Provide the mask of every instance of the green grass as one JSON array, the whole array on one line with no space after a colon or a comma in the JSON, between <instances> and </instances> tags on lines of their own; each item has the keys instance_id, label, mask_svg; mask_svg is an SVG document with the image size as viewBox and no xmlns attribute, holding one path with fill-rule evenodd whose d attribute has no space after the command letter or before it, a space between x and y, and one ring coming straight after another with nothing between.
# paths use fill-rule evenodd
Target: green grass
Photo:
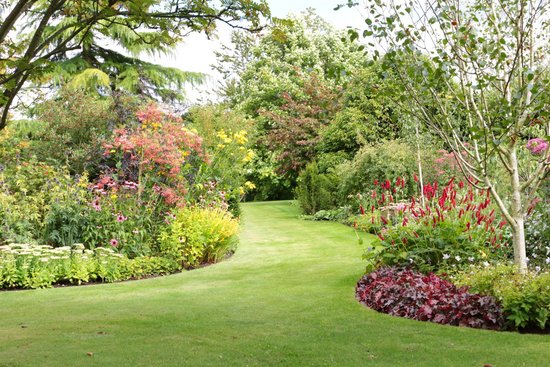
<instances>
[{"instance_id":1,"label":"green grass","mask_svg":"<svg viewBox=\"0 0 550 367\"><path fill-rule=\"evenodd\" d=\"M245 204L240 248L231 259L213 266L167 277L113 284L0 293L0 366L481 366L550 366L550 336L495 332L437 325L392 317L374 312L357 303L354 298L354 285L362 274L361 247L357 243L353 230L339 224L302 221L298 219L298 210L288 202Z\"/></svg>"}]
</instances>

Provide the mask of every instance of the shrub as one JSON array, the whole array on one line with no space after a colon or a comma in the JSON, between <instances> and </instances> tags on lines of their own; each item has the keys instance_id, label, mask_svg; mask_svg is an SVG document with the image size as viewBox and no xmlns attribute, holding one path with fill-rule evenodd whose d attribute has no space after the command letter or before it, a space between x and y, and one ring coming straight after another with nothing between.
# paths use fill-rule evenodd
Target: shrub
<instances>
[{"instance_id":1,"label":"shrub","mask_svg":"<svg viewBox=\"0 0 550 367\"><path fill-rule=\"evenodd\" d=\"M110 135L115 122L115 116L112 112L113 106L112 100L94 97L79 91L65 89L61 91L58 98L47 102L39 107L39 118L45 125L43 130L32 144L32 151L42 159L52 160L59 165L66 165L72 173L80 173L87 171L93 176L99 172L99 165L102 159L102 141Z\"/></svg>"},{"instance_id":2,"label":"shrub","mask_svg":"<svg viewBox=\"0 0 550 367\"><path fill-rule=\"evenodd\" d=\"M198 208L188 207L179 209L175 212L175 216L168 227L161 233L159 242L160 252L163 256L176 260L185 268L197 267L202 264L215 262L236 249L237 240L238 222L227 212L217 208Z\"/></svg>"},{"instance_id":3,"label":"shrub","mask_svg":"<svg viewBox=\"0 0 550 367\"><path fill-rule=\"evenodd\" d=\"M305 214L313 214L320 210L324 210L329 209L335 206L333 194L336 188L336 179L332 174L319 174L317 163L313 162L308 164L304 170L300 174L297 181L297 186L295 191L297 200Z\"/></svg>"},{"instance_id":4,"label":"shrub","mask_svg":"<svg viewBox=\"0 0 550 367\"><path fill-rule=\"evenodd\" d=\"M469 287L470 290L481 294L490 295L496 298L501 302L506 320L506 327L516 329L533 329L548 330L550 326L550 272L541 273L531 272L523 275L518 273L515 266L502 264L495 266L473 268L469 271L456 275L452 280L457 284Z\"/></svg>"},{"instance_id":5,"label":"shrub","mask_svg":"<svg viewBox=\"0 0 550 367\"><path fill-rule=\"evenodd\" d=\"M432 274L426 275L407 269L401 269L393 267L384 267L362 277L356 286L356 297L360 302L377 311L397 316L423 321L430 321L436 323L487 329L501 329L503 321L502 312L498 302L492 297L468 293L465 288L458 288L451 283Z\"/></svg>"},{"instance_id":6,"label":"shrub","mask_svg":"<svg viewBox=\"0 0 550 367\"><path fill-rule=\"evenodd\" d=\"M352 161L341 165L336 168L336 173L342 180L339 186L339 196L343 199L351 195L369 192L376 188L374 181L384 182L387 180L394 183L397 177L405 177L407 184L404 189L407 197L415 195L416 186L412 179L414 174L417 170L416 161L416 155L414 149L407 144L397 141L389 141L372 146L365 146L358 152Z\"/></svg>"},{"instance_id":7,"label":"shrub","mask_svg":"<svg viewBox=\"0 0 550 367\"><path fill-rule=\"evenodd\" d=\"M346 206L347 207L342 207L334 209L324 210L317 211L314 215L310 216L304 216L308 219L316 221L326 221L345 222L350 216L351 208Z\"/></svg>"},{"instance_id":8,"label":"shrub","mask_svg":"<svg viewBox=\"0 0 550 367\"><path fill-rule=\"evenodd\" d=\"M532 269L542 268L543 269L550 269L550 201L540 201L535 199L530 210L529 216L527 218L525 224L526 250L529 261L529 267Z\"/></svg>"},{"instance_id":9,"label":"shrub","mask_svg":"<svg viewBox=\"0 0 550 367\"><path fill-rule=\"evenodd\" d=\"M45 226L50 230L62 229L55 226L52 222L61 223L49 215L50 211L57 211L59 214L51 214L59 219L61 207L74 208L74 214L78 213L88 198L87 176L71 177L66 169L57 168L46 164L30 160L30 161L8 166L0 175L0 241L20 243L24 242L37 243L43 240ZM64 233L58 233L62 245L61 237L68 237L78 231L73 223L62 223ZM76 238L70 244L78 242ZM72 219L80 220L79 216ZM51 222L48 227L47 222Z\"/></svg>"}]
</instances>

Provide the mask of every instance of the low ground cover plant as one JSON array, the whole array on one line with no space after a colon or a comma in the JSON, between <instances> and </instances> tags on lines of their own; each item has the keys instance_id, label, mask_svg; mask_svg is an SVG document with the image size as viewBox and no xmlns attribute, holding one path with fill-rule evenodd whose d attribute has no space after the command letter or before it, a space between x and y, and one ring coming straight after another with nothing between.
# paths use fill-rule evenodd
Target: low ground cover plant
<instances>
[{"instance_id":1,"label":"low ground cover plant","mask_svg":"<svg viewBox=\"0 0 550 367\"><path fill-rule=\"evenodd\" d=\"M427 275L408 269L393 267L382 267L362 277L356 287L356 298L362 303L375 310L392 315L423 321L428 321L443 324L498 330L502 328L504 320L501 307L495 297L469 293L465 287L460 288L445 280L431 273Z\"/></svg>"},{"instance_id":2,"label":"low ground cover plant","mask_svg":"<svg viewBox=\"0 0 550 367\"><path fill-rule=\"evenodd\" d=\"M0 246L0 288L39 288L50 287L55 284L79 284L91 282L112 282L140 278L153 275L161 275L173 273L179 269L178 264L170 259L158 257L141 257L134 259L130 259L110 248L100 247L93 250L85 249L83 244L77 244L71 247L67 246L55 248L45 245L10 244Z\"/></svg>"},{"instance_id":3,"label":"low ground cover plant","mask_svg":"<svg viewBox=\"0 0 550 367\"><path fill-rule=\"evenodd\" d=\"M533 271L521 275L512 264L499 264L495 266L481 267L473 267L468 271L457 274L450 279L459 286L467 286L470 291L494 297L499 300L506 321L505 326L509 329L532 331L543 331L550 332L550 272L537 273Z\"/></svg>"}]
</instances>

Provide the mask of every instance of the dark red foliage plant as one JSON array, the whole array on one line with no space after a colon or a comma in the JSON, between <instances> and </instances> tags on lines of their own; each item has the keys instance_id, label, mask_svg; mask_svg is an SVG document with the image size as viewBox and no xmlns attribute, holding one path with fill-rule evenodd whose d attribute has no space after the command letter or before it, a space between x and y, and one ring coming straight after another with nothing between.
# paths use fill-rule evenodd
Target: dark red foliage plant
<instances>
[{"instance_id":1,"label":"dark red foliage plant","mask_svg":"<svg viewBox=\"0 0 550 367\"><path fill-rule=\"evenodd\" d=\"M497 330L501 330L504 322L501 306L494 297L468 293L466 287L458 288L448 281L431 273L427 275L408 269L393 267L382 267L375 271L365 275L358 282L356 288L356 298L363 304L377 311L393 315L421 321L429 321L442 324Z\"/></svg>"}]
</instances>

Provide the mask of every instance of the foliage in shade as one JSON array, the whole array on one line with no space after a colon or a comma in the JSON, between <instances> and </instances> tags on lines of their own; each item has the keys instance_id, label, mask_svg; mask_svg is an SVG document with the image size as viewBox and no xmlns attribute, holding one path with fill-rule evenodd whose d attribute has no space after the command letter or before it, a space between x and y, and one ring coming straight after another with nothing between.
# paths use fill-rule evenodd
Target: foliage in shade
<instances>
[{"instance_id":1,"label":"foliage in shade","mask_svg":"<svg viewBox=\"0 0 550 367\"><path fill-rule=\"evenodd\" d=\"M337 188L335 184L336 178L334 175L326 174L320 174L316 161L308 164L298 177L296 191L295 189L296 198L304 213L312 215L321 210L329 209L335 205L335 197L332 192Z\"/></svg>"},{"instance_id":2,"label":"foliage in shade","mask_svg":"<svg viewBox=\"0 0 550 367\"><path fill-rule=\"evenodd\" d=\"M356 298L362 303L375 310L397 316L409 318L416 320L433 322L441 324L498 330L502 328L503 322L502 309L494 297L468 293L466 288L458 288L448 281L442 279L433 274L426 275L407 269L401 269L394 267L384 267L362 277L356 285Z\"/></svg>"}]
</instances>

